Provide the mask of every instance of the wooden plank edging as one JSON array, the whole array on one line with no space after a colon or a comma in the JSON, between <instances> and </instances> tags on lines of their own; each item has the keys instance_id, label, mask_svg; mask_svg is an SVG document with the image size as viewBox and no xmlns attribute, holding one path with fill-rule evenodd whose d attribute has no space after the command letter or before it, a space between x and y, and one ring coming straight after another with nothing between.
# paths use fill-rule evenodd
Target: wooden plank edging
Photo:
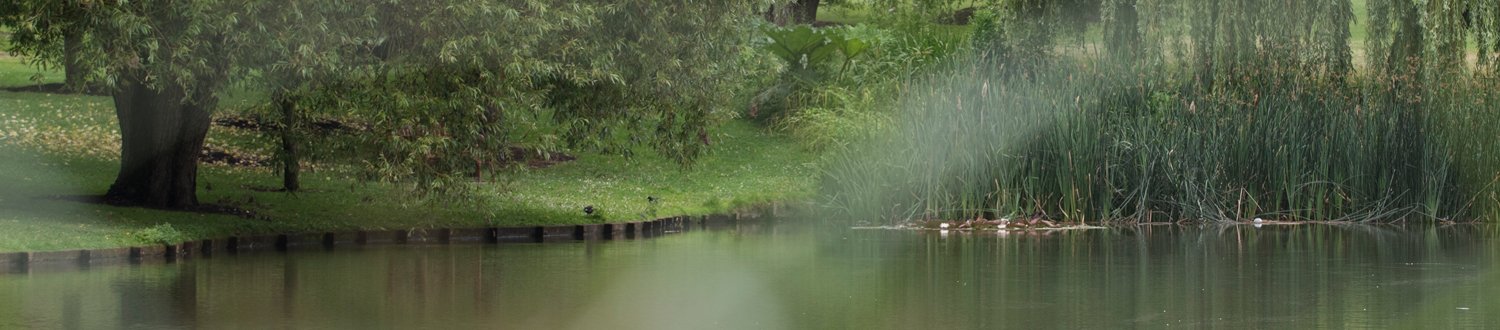
<instances>
[{"instance_id":1,"label":"wooden plank edging","mask_svg":"<svg viewBox=\"0 0 1500 330\"><path fill-rule=\"evenodd\" d=\"M781 206L774 205L721 214L697 217L682 216L662 218L649 221L574 225L469 228L434 228L403 230L364 230L345 232L292 233L236 236L202 239L173 244L151 245L113 248L46 251L0 252L0 274L26 272L38 266L56 267L61 266L87 267L92 264L169 262L198 256L209 257L222 253L241 253L262 250L286 251L314 247L332 249L336 247L378 244L434 244L522 242L556 242L565 241L639 239L704 228L738 224L745 218L758 218L767 213L776 214ZM751 217L744 217L746 213L755 214Z\"/></svg>"}]
</instances>

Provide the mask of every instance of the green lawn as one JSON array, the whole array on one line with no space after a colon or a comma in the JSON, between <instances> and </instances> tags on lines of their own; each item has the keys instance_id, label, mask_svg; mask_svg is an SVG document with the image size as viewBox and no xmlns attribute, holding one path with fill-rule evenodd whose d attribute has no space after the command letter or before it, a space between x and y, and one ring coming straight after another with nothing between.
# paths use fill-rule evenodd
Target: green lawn
<instances>
[{"instance_id":1,"label":"green lawn","mask_svg":"<svg viewBox=\"0 0 1500 330\"><path fill-rule=\"evenodd\" d=\"M770 135L746 122L731 122L717 129L715 150L688 170L648 152L639 152L635 158L581 153L576 161L544 169L515 171L505 175L504 185L482 182L472 202L420 203L404 188L389 184L358 182L351 173L325 166L304 175L304 193L260 192L281 182L271 168L206 165L199 172L200 201L246 208L260 215L258 219L231 216L105 206L76 201L69 196L100 195L107 189L117 170L118 136L109 97L0 92L0 183L0 251L16 251L119 247L146 244L160 239L181 240L266 233L454 227L569 224L628 221L679 215L698 215L729 211L743 206L808 198L813 190L812 154L786 138ZM214 126L206 143L228 149L251 149L266 142L258 133ZM0 85L28 84L31 70L14 58L0 59ZM603 219L586 218L580 209L589 204L603 211ZM648 210L647 195L662 199L653 216Z\"/></svg>"},{"instance_id":2,"label":"green lawn","mask_svg":"<svg viewBox=\"0 0 1500 330\"><path fill-rule=\"evenodd\" d=\"M32 79L39 76L43 83L62 82L62 74L54 72L38 70L29 65L21 58L9 56L0 49L0 88L33 85L38 83Z\"/></svg>"}]
</instances>

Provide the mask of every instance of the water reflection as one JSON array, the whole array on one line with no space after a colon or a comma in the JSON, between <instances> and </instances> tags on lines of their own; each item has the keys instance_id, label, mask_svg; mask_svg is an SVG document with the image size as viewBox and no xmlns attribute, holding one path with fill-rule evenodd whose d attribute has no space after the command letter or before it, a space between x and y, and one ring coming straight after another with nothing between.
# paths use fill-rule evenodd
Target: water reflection
<instances>
[{"instance_id":1,"label":"water reflection","mask_svg":"<svg viewBox=\"0 0 1500 330\"><path fill-rule=\"evenodd\" d=\"M1410 228L1357 226L1242 226L1199 228L1162 226L1052 233L858 231L747 225L642 240L507 245L385 246L318 251L224 255L170 264L100 267L80 272L45 272L0 275L0 328L457 328L631 328L635 329L930 328L1061 327L1065 328L1192 327L1500 327L1500 274L1495 273L1496 248L1486 227Z\"/></svg>"}]
</instances>

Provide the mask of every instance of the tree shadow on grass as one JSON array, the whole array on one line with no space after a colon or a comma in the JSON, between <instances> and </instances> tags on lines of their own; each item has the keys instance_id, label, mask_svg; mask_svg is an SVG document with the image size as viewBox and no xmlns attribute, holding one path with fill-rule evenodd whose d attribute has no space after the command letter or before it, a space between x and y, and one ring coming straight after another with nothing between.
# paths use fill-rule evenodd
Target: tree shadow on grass
<instances>
[{"instance_id":1,"label":"tree shadow on grass","mask_svg":"<svg viewBox=\"0 0 1500 330\"><path fill-rule=\"evenodd\" d=\"M80 90L71 89L62 83L45 83L41 84L0 88L0 90L11 92L25 92L36 93L59 94L77 94L97 96L109 96L110 94L106 89L100 86L90 86Z\"/></svg>"},{"instance_id":2,"label":"tree shadow on grass","mask_svg":"<svg viewBox=\"0 0 1500 330\"><path fill-rule=\"evenodd\" d=\"M250 219L269 220L242 205L234 205L237 201L225 199L217 203L202 203L196 206L180 209L148 208L155 210L193 213L213 215L227 215ZM110 198L103 195L51 195L37 198L41 199L82 203L96 205L103 205L119 207L144 207L137 204Z\"/></svg>"}]
</instances>

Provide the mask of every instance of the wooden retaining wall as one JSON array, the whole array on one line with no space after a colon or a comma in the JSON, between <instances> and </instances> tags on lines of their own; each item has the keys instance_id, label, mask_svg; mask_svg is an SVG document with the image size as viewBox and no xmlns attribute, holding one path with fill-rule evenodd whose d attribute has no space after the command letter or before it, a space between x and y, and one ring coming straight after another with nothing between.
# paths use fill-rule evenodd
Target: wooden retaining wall
<instances>
[{"instance_id":1,"label":"wooden retaining wall","mask_svg":"<svg viewBox=\"0 0 1500 330\"><path fill-rule=\"evenodd\" d=\"M227 253L234 254L257 251L287 251L303 249L335 249L342 246L356 246L386 244L483 244L565 242L588 240L608 240L641 239L688 231L732 227L744 221L759 221L772 218L779 213L779 206L768 206L721 215L664 218L651 221L556 226L421 229L399 230L309 233L293 233L227 237L198 240L169 245L153 245L118 248L0 253L0 274L56 270L74 270L102 264L132 264L169 262L196 257L207 257Z\"/></svg>"}]
</instances>

